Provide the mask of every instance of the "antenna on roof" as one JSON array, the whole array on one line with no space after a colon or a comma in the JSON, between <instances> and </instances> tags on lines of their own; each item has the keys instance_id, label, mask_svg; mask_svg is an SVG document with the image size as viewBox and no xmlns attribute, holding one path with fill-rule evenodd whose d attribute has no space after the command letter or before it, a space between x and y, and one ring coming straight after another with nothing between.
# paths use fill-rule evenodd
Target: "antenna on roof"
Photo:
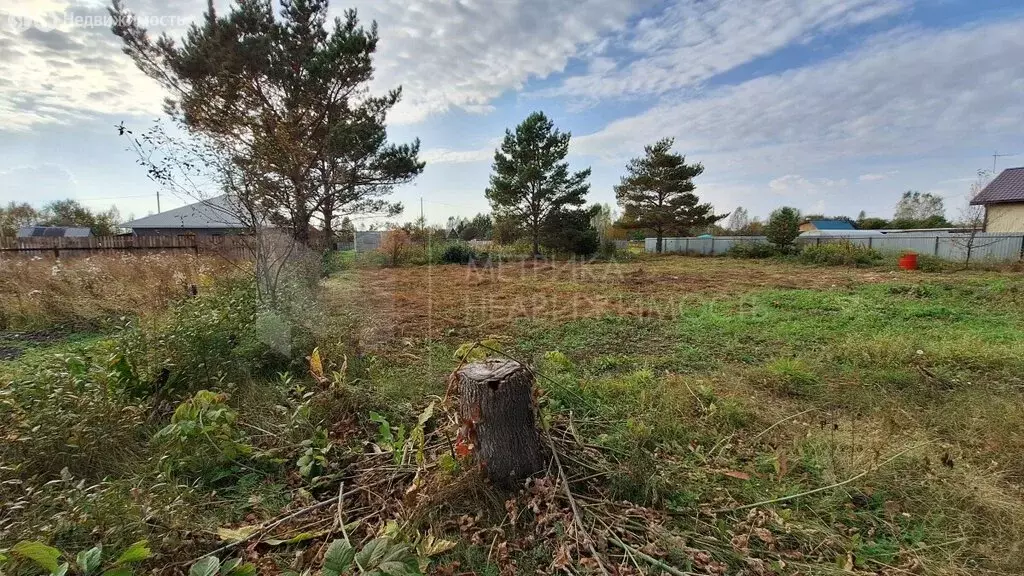
<instances>
[{"instance_id":1,"label":"antenna on roof","mask_svg":"<svg viewBox=\"0 0 1024 576\"><path fill-rule=\"evenodd\" d=\"M996 175L996 162L998 158L1003 157L1014 156L1018 155L1017 153L1007 154L999 154L998 151L995 151L992 156L993 156L993 165L992 176L995 177Z\"/></svg>"}]
</instances>

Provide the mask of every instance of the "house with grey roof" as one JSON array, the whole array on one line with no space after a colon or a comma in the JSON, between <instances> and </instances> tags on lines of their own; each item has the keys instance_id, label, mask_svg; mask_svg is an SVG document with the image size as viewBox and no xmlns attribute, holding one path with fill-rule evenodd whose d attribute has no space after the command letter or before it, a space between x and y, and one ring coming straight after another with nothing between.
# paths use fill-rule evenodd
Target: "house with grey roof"
<instances>
[{"instance_id":1,"label":"house with grey roof","mask_svg":"<svg viewBox=\"0 0 1024 576\"><path fill-rule=\"evenodd\" d=\"M219 236L243 232L247 227L238 217L238 211L229 195L223 195L127 222L123 226L131 229L135 236L174 236L178 235Z\"/></svg>"},{"instance_id":2,"label":"house with grey roof","mask_svg":"<svg viewBox=\"0 0 1024 576\"><path fill-rule=\"evenodd\" d=\"M91 228L85 227L45 226L27 226L19 228L16 237L20 239L35 238L84 238L92 236Z\"/></svg>"},{"instance_id":3,"label":"house with grey roof","mask_svg":"<svg viewBox=\"0 0 1024 576\"><path fill-rule=\"evenodd\" d=\"M1024 232L1024 167L1016 167L1005 170L977 194L971 201L971 205L981 205L985 207L985 224L984 231L994 233L1019 233Z\"/></svg>"}]
</instances>

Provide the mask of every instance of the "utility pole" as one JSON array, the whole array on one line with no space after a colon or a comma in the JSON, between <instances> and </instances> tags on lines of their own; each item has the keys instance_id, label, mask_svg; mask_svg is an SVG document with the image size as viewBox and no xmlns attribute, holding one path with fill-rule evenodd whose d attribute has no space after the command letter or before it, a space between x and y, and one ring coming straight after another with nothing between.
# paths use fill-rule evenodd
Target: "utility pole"
<instances>
[{"instance_id":1,"label":"utility pole","mask_svg":"<svg viewBox=\"0 0 1024 576\"><path fill-rule=\"evenodd\" d=\"M158 215L161 211L160 200L160 196L159 187L158 187L156 192L157 208Z\"/></svg>"}]
</instances>

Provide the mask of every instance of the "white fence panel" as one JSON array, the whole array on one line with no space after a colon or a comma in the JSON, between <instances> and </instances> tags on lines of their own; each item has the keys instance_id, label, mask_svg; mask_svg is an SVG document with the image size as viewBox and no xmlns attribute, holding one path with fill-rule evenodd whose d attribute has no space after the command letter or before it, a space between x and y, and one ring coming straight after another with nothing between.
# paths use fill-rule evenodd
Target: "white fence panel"
<instances>
[{"instance_id":1,"label":"white fence panel","mask_svg":"<svg viewBox=\"0 0 1024 576\"><path fill-rule=\"evenodd\" d=\"M711 238L685 237L669 237L663 238L663 253L684 253L704 255L723 255L733 246L739 243L749 242L754 243L763 243L767 241L764 236L722 236ZM645 252L656 253L656 238L645 238Z\"/></svg>"},{"instance_id":2,"label":"white fence panel","mask_svg":"<svg viewBox=\"0 0 1024 576\"><path fill-rule=\"evenodd\" d=\"M833 242L846 242L875 249L884 253L898 253L910 251L954 261L963 261L966 257L966 250L970 244L969 235L943 233L915 234L891 233L886 235L845 237L835 236L802 237L796 241L801 245L818 245ZM979 233L975 235L971 249L971 260L1016 261L1024 259L1024 234ZM713 238L679 237L663 238L663 253L684 253L700 255L723 255L733 246L740 243L764 243L768 240L763 236L734 236ZM656 238L645 238L645 252L656 253Z\"/></svg>"},{"instance_id":3,"label":"white fence panel","mask_svg":"<svg viewBox=\"0 0 1024 576\"><path fill-rule=\"evenodd\" d=\"M953 260L962 260L966 258L968 248L970 248L972 260L1011 261L1021 259L1024 255L1022 251L1022 243L1024 243L1024 236L1015 236L1000 234L978 234L972 240L969 235L950 235L950 237L941 239L937 249L936 255L942 258Z\"/></svg>"}]
</instances>

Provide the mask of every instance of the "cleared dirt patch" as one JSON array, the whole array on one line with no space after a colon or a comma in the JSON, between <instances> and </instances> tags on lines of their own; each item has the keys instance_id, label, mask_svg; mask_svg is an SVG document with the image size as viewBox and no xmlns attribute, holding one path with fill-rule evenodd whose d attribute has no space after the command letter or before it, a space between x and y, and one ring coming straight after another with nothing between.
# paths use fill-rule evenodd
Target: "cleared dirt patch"
<instances>
[{"instance_id":1,"label":"cleared dirt patch","mask_svg":"<svg viewBox=\"0 0 1024 576\"><path fill-rule=\"evenodd\" d=\"M455 265L360 270L357 293L348 295L360 302L374 340L409 337L440 337L457 333L461 337L474 337L507 331L517 320L526 319L560 322L609 314L650 317L672 317L687 303L770 288L831 289L892 280L899 276L897 272L835 268L826 269L775 263L670 256L627 263L535 262L511 263L485 268Z\"/></svg>"},{"instance_id":2,"label":"cleared dirt patch","mask_svg":"<svg viewBox=\"0 0 1024 576\"><path fill-rule=\"evenodd\" d=\"M17 359L24 353L25 349L43 344L59 341L67 337L66 333L55 330L41 330L39 331L20 332L8 331L0 331L0 361Z\"/></svg>"}]
</instances>

